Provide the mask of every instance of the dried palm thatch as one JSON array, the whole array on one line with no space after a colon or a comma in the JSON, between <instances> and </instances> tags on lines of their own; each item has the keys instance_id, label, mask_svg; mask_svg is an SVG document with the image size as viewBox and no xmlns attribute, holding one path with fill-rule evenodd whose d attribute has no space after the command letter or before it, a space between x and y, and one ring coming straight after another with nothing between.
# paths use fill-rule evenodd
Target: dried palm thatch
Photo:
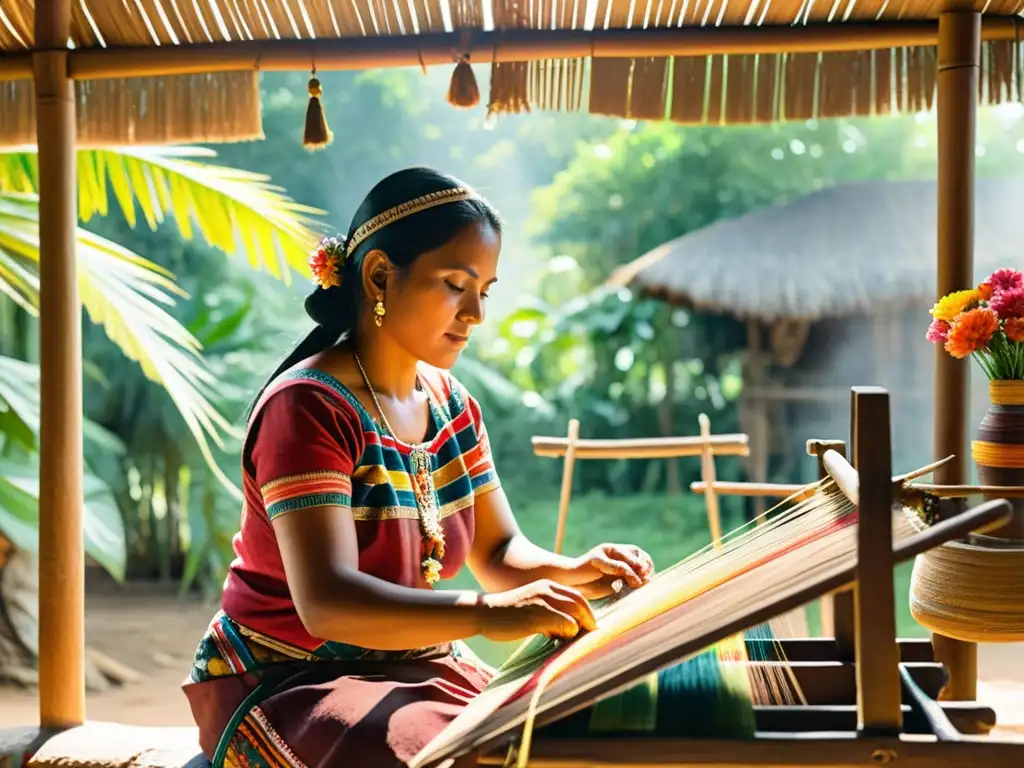
<instances>
[{"instance_id":1,"label":"dried palm thatch","mask_svg":"<svg viewBox=\"0 0 1024 768\"><path fill-rule=\"evenodd\" d=\"M721 220L664 244L616 271L609 282L683 306L741 317L754 317L767 321L783 318L813 320L868 311L883 305L891 307L925 305L934 300L937 239L937 190L935 181L864 181L838 185L780 205L765 207L731 220ZM1024 179L978 179L975 233L975 274L978 281L995 268L1020 261L1019 201L1024 199Z\"/></svg>"},{"instance_id":2,"label":"dried palm thatch","mask_svg":"<svg viewBox=\"0 0 1024 768\"><path fill-rule=\"evenodd\" d=\"M250 140L263 138L258 72L250 71L140 78L76 81L77 138L80 146L156 145ZM36 127L34 88L31 80L0 81L0 147L15 147L36 144Z\"/></svg>"},{"instance_id":3,"label":"dried palm thatch","mask_svg":"<svg viewBox=\"0 0 1024 768\"><path fill-rule=\"evenodd\" d=\"M936 69L935 26L939 5L929 0L863 0L857 3L808 3L803 0L734 0L661 3L630 0L553 0L549 4L516 0L267 0L263 2L74 0L69 71L78 81L80 138L97 143L207 141L259 138L258 71L270 68L357 68L491 62L488 112L506 113L532 110L588 110L592 113L687 123L745 123L929 109L934 100ZM986 0L984 16L998 26L984 45L979 100L989 104L1020 98L1024 92L1018 28L1024 0ZM34 0L0 0L0 79L31 78ZM0 88L0 144L20 144L32 139L34 119L28 81ZM838 46L829 36L799 37L803 27L901 24L898 36L859 35ZM681 30L692 33L685 43L658 43L639 56L636 42L597 33L629 30L652 41Z\"/></svg>"}]
</instances>

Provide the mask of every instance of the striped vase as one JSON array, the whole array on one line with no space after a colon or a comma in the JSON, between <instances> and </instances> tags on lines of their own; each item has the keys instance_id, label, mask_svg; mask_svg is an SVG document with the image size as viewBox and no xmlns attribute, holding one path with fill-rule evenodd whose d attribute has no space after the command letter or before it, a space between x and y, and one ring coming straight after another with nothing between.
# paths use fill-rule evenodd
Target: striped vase
<instances>
[{"instance_id":1,"label":"striped vase","mask_svg":"<svg viewBox=\"0 0 1024 768\"><path fill-rule=\"evenodd\" d=\"M953 541L926 552L916 558L910 585L910 611L916 622L938 635L971 643L1024 642L1024 499L1009 499L1016 513L1008 524L967 541ZM989 381L990 406L977 431L977 438L972 444L972 453L982 485L1024 486L1024 381Z\"/></svg>"},{"instance_id":2,"label":"striped vase","mask_svg":"<svg viewBox=\"0 0 1024 768\"><path fill-rule=\"evenodd\" d=\"M977 431L977 438L972 444L972 457L978 469L979 479L983 485L1010 486L1024 486L1024 380L994 380L989 382L990 406ZM1002 528L988 534L1002 538L1024 540L1024 499L1011 499L1015 513L1013 520Z\"/></svg>"}]
</instances>

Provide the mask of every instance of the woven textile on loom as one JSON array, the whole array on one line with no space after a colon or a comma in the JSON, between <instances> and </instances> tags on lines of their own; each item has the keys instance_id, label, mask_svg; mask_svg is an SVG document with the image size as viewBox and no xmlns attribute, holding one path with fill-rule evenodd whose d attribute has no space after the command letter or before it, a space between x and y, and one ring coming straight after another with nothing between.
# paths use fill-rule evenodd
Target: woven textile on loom
<instances>
[{"instance_id":1,"label":"woven textile on loom","mask_svg":"<svg viewBox=\"0 0 1024 768\"><path fill-rule=\"evenodd\" d=\"M497 739L520 740L518 765L525 766L532 738L579 736L588 733L739 738L754 736L754 705L802 703L802 693L787 665L756 665L747 648L764 648L773 642L770 607L786 596L852 566L856 559L857 508L828 480L820 482L809 499L784 501L758 521L728 534L719 547L709 546L657 575L648 585L595 608L599 628L566 644L538 636L527 641L507 660L486 690L431 744L418 755L414 765L421 766L453 751L464 752ZM893 510L893 541L903 540L915 533L903 509Z\"/></svg>"}]
</instances>

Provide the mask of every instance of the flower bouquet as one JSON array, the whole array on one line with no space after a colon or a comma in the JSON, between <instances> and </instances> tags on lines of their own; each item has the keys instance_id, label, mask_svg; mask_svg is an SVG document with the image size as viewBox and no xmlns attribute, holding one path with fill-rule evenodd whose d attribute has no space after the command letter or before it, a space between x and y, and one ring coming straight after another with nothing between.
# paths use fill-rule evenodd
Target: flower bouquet
<instances>
[{"instance_id":1,"label":"flower bouquet","mask_svg":"<svg viewBox=\"0 0 1024 768\"><path fill-rule=\"evenodd\" d=\"M1024 485L1024 350L1024 273L1016 269L1002 268L995 271L974 289L957 291L942 297L931 309L932 320L926 337L935 344L942 344L946 352L956 358L975 357L988 377L990 405L978 429L970 450L983 485Z\"/></svg>"},{"instance_id":2,"label":"flower bouquet","mask_svg":"<svg viewBox=\"0 0 1024 768\"><path fill-rule=\"evenodd\" d=\"M975 357L988 377L989 406L970 448L982 486L1024 486L1024 274L1018 270L1001 267L973 289L957 291L942 297L932 308L927 338L955 358ZM1021 620L1017 595L1024 584L1024 572L1013 564L1024 550L1002 541L1024 539L1024 499L1011 499L1014 516L998 529L970 536L966 541L947 542L916 557L910 588L910 611L917 622L939 636L970 642L1018 642L1024 639L1024 624ZM924 494L917 513L925 526L934 523L939 511L936 503Z\"/></svg>"},{"instance_id":3,"label":"flower bouquet","mask_svg":"<svg viewBox=\"0 0 1024 768\"><path fill-rule=\"evenodd\" d=\"M957 359L972 356L979 362L990 381L1024 380L1024 273L1018 270L1002 268L995 271L976 288L954 292L942 297L930 311L932 318L926 337L931 342L942 345L946 352Z\"/></svg>"}]
</instances>

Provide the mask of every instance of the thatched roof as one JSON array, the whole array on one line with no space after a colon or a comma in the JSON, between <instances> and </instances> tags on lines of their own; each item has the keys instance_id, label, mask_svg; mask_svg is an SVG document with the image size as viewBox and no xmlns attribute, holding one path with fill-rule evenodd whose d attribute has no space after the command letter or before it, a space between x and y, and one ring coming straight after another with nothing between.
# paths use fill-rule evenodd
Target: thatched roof
<instances>
[{"instance_id":1,"label":"thatched roof","mask_svg":"<svg viewBox=\"0 0 1024 768\"><path fill-rule=\"evenodd\" d=\"M879 306L920 305L934 301L937 242L937 184L932 181L864 181L835 186L783 204L762 208L730 220L722 220L666 243L616 271L609 281L683 306L740 317L816 319L864 312ZM1024 199L1024 178L977 180L976 195L975 278L979 281L996 267L1021 265L1020 201Z\"/></svg>"},{"instance_id":2,"label":"thatched roof","mask_svg":"<svg viewBox=\"0 0 1024 768\"><path fill-rule=\"evenodd\" d=\"M742 123L922 110L932 106L935 90L938 3L928 0L865 0L855 3L808 3L804 0L752 0L661 3L630 0L554 0L548 4L511 0L252 0L172 2L165 0L72 0L72 45L68 68L79 85L80 137L90 142L211 141L260 136L257 72L268 69L352 69L443 64L451 67L461 58L491 66L488 110L501 113L537 109L587 110L593 113L688 123ZM34 107L31 97L34 0L0 0L0 80L15 81L0 88L0 142L9 145L34 140ZM985 0L980 101L994 104L1021 96L1017 70L1021 0Z\"/></svg>"}]
</instances>

